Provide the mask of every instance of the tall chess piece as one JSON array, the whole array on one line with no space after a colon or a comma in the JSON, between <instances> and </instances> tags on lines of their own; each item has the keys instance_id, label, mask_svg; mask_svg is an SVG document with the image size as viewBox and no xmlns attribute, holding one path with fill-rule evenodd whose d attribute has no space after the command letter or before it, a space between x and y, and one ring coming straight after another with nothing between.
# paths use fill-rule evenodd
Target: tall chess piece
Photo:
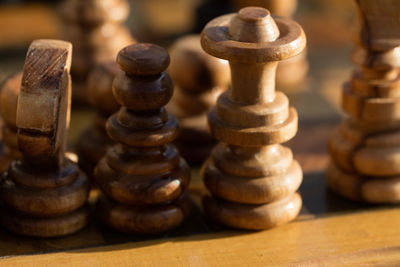
<instances>
[{"instance_id":1,"label":"tall chess piece","mask_svg":"<svg viewBox=\"0 0 400 267\"><path fill-rule=\"evenodd\" d=\"M93 120L86 130L82 134L79 138L77 146L77 151L79 158L79 165L91 179L93 176L93 171L98 162L105 154L108 147L115 143L109 138L109 137L105 129L105 124L108 117L119 110L119 106L114 97L112 91L112 83L117 74L121 71L115 61L109 61L98 64L89 75L88 80L88 98L90 104L96 112Z\"/></svg>"},{"instance_id":2,"label":"tall chess piece","mask_svg":"<svg viewBox=\"0 0 400 267\"><path fill-rule=\"evenodd\" d=\"M202 33L202 46L204 50L214 56L228 60L230 64L232 80L231 88L218 98L217 106L211 110L208 117L211 134L221 141L215 148L202 170L205 185L213 196L205 198L203 202L206 213L213 219L228 226L247 229L267 229L293 220L299 212L302 204L301 197L296 192L302 181L302 171L298 163L294 160L290 149L279 144L289 140L296 134L298 117L295 109L289 107L288 99L283 93L275 91L275 72L279 61L301 53L305 46L306 40L303 30L296 22L285 18L272 18L269 11L258 7L250 7L239 10L239 13L222 16L208 23Z\"/></svg>"},{"instance_id":3,"label":"tall chess piece","mask_svg":"<svg viewBox=\"0 0 400 267\"><path fill-rule=\"evenodd\" d=\"M117 75L113 84L113 93L118 103L122 106L119 111L110 117L107 122L106 128L109 135L117 144L109 148L104 158L100 160L95 170L95 181L105 195L99 201L99 213L103 221L114 229L123 232L143 234L153 234L167 231L179 226L188 214L189 202L186 192L190 178L190 170L186 163L180 156L176 148L171 143L176 137L178 133L178 123L176 119L167 113L164 107L169 101L173 93L173 84L168 74L163 71L169 66L170 59L166 50L158 46L150 44L137 44L126 47L119 52L117 61L123 72Z\"/></svg>"},{"instance_id":4,"label":"tall chess piece","mask_svg":"<svg viewBox=\"0 0 400 267\"><path fill-rule=\"evenodd\" d=\"M86 225L88 218L88 211L85 205L88 195L89 187L87 178L78 168L76 164L65 158L66 137L69 124L71 89L69 72L72 53L72 45L68 42L53 40L36 40L30 45L25 62L22 79L21 88L17 104L16 119L18 146L22 154L22 159L13 161L8 170L0 177L0 197L2 201L3 210L0 217L0 221L6 229L24 235L40 237L50 237L66 235L77 231Z\"/></svg>"},{"instance_id":5,"label":"tall chess piece","mask_svg":"<svg viewBox=\"0 0 400 267\"><path fill-rule=\"evenodd\" d=\"M18 96L20 92L22 73L18 73L13 75L7 79L1 88L0 95L0 113L3 120L1 127L1 129L3 140L3 146L0 152L0 174L7 170L10 164L13 160L21 158L22 155L18 149L17 138L16 115L17 104Z\"/></svg>"},{"instance_id":6,"label":"tall chess piece","mask_svg":"<svg viewBox=\"0 0 400 267\"><path fill-rule=\"evenodd\" d=\"M87 77L96 64L105 61L114 60L119 50L124 47L135 42L130 33L128 28L123 25L124 20L129 16L129 3L125 0L64 0L60 8L60 12L63 20L64 38L72 42L74 48L72 66L71 72L73 81L73 99L83 103L87 103Z\"/></svg>"},{"instance_id":7,"label":"tall chess piece","mask_svg":"<svg viewBox=\"0 0 400 267\"><path fill-rule=\"evenodd\" d=\"M334 191L345 197L355 200L376 203L400 203L400 76L400 57L399 53L400 45L400 26L398 10L400 10L400 1L389 1L384 6L380 1L364 0L358 0L358 21L359 31L356 36L355 42L357 46L352 55L352 60L358 67L353 73L350 81L344 84L342 91L342 107L348 116L332 135L329 140L328 146L332 161L327 171L328 186Z\"/></svg>"},{"instance_id":8,"label":"tall chess piece","mask_svg":"<svg viewBox=\"0 0 400 267\"><path fill-rule=\"evenodd\" d=\"M179 119L181 129L178 137L175 143L183 157L190 163L195 164L202 164L210 153L212 148L216 143L216 139L211 136L208 131L207 120L207 112L214 106L219 95L226 90L230 79L229 66L226 60L219 59L209 55L202 50L200 43L200 36L196 35L190 35L179 39L173 44L170 50L171 58L171 64L169 68L169 72L175 84L175 88L174 95L167 107L170 112Z\"/></svg>"},{"instance_id":9,"label":"tall chess piece","mask_svg":"<svg viewBox=\"0 0 400 267\"><path fill-rule=\"evenodd\" d=\"M281 88L287 91L293 91L298 90L300 83L306 79L309 67L307 59L306 50L303 51L303 52L295 56L279 62L276 74L277 87L281 89ZM279 16L288 17L292 18L296 10L298 4L298 0L234 0L234 6L238 9L248 6L256 6L263 7L267 9L274 15Z\"/></svg>"}]
</instances>

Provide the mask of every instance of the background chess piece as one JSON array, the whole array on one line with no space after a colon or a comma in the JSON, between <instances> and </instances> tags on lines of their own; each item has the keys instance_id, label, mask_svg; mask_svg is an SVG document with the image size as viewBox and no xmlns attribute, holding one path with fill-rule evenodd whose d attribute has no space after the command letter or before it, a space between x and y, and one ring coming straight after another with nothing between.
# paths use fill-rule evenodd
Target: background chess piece
<instances>
[{"instance_id":1,"label":"background chess piece","mask_svg":"<svg viewBox=\"0 0 400 267\"><path fill-rule=\"evenodd\" d=\"M342 91L342 107L348 116L329 139L328 146L332 161L327 171L328 184L332 190L350 199L375 203L400 203L400 75L399 71L400 63L400 57L398 52L400 44L400 24L398 18L398 10L400 10L400 1L389 1L384 3L367 0L356 1L358 8L358 21L359 31L356 36L355 42L357 46L352 55L353 62L359 66L353 73L350 81L344 84Z\"/></svg>"},{"instance_id":2,"label":"background chess piece","mask_svg":"<svg viewBox=\"0 0 400 267\"><path fill-rule=\"evenodd\" d=\"M42 237L50 237L66 235L77 231L86 225L88 218L88 211L84 205L87 200L89 188L87 177L78 169L76 164L65 158L66 135L69 125L71 90L69 70L71 62L72 50L72 45L68 42L53 40L36 40L29 47L24 67L20 92L17 105L16 119L18 146L23 156L21 160L16 160L12 162L7 172L2 175L0 181L0 196L4 206L0 221L6 229L24 235Z\"/></svg>"},{"instance_id":3,"label":"background chess piece","mask_svg":"<svg viewBox=\"0 0 400 267\"><path fill-rule=\"evenodd\" d=\"M108 119L106 126L108 134L117 144L111 147L100 161L95 170L95 181L106 196L101 197L99 204L99 214L104 222L116 230L123 232L145 234L153 234L170 230L180 225L189 212L189 201L186 192L190 178L190 170L183 158L181 158L176 148L170 143L176 138L178 131L178 123L176 119L167 113L164 107L172 97L173 91L173 84L168 74L163 71L169 66L170 59L166 50L158 46L150 44L137 44L126 47L119 52L117 59L118 64L124 72L117 75L113 84L113 93L118 103L122 106L119 111Z\"/></svg>"},{"instance_id":4,"label":"background chess piece","mask_svg":"<svg viewBox=\"0 0 400 267\"><path fill-rule=\"evenodd\" d=\"M306 49L303 52L295 56L279 62L276 74L277 87L286 91L299 90L299 84L306 79L309 67L306 54ZM256 6L263 7L269 10L273 15L280 16L289 17L293 17L296 10L298 4L298 0L235 0L234 5L236 8L238 10L247 6Z\"/></svg>"},{"instance_id":5,"label":"background chess piece","mask_svg":"<svg viewBox=\"0 0 400 267\"><path fill-rule=\"evenodd\" d=\"M220 141L203 167L202 173L206 187L210 190L212 196L206 196L203 201L205 212L213 219L228 226L247 229L267 229L287 222L294 219L300 211L302 203L300 195L296 192L302 181L302 172L290 149L279 144L290 140L296 133L298 117L294 108L289 108L288 98L282 93L275 91L275 74L278 61L294 56L302 52L307 41L301 26L289 19L280 17L274 19L266 9L257 7L249 7L240 10L238 14L232 14L219 17L208 23L202 33L201 43L204 50L214 56L228 60L230 64L232 81L231 88L218 98L216 107L212 109L208 116L211 133Z\"/></svg>"},{"instance_id":6,"label":"background chess piece","mask_svg":"<svg viewBox=\"0 0 400 267\"><path fill-rule=\"evenodd\" d=\"M105 129L105 124L108 117L117 112L120 106L115 99L112 92L112 83L116 75L121 71L115 61L109 61L98 64L89 75L88 80L88 96L90 105L97 111L92 122L86 130L81 135L78 141L77 147L77 151L79 158L79 165L82 169L89 177L93 178L93 171L98 162L105 154L108 147L114 143L109 137Z\"/></svg>"},{"instance_id":7,"label":"background chess piece","mask_svg":"<svg viewBox=\"0 0 400 267\"><path fill-rule=\"evenodd\" d=\"M8 78L4 83L1 88L0 95L0 113L3 120L1 128L3 139L3 147L0 153L0 174L7 170L10 164L13 160L21 158L21 154L18 149L17 139L16 116L17 103L18 97L20 90L21 85L22 73L17 73Z\"/></svg>"},{"instance_id":8,"label":"background chess piece","mask_svg":"<svg viewBox=\"0 0 400 267\"><path fill-rule=\"evenodd\" d=\"M130 33L128 28L123 25L123 21L129 16L129 3L125 0L87 0L83 1L77 0L64 0L60 8L61 17L62 16L65 40L71 41L74 47L71 73L73 81L73 100L82 103L87 103L87 76L95 65L103 61L107 61L114 60L119 50L124 47L135 42Z\"/></svg>"},{"instance_id":9,"label":"background chess piece","mask_svg":"<svg viewBox=\"0 0 400 267\"><path fill-rule=\"evenodd\" d=\"M173 97L167 107L170 112L179 119L180 125L180 133L175 143L183 157L190 163L195 164L202 164L209 154L216 141L208 132L207 119L206 115L210 108L214 106L218 97L227 87L230 80L229 66L227 61L210 56L203 51L200 44L200 36L196 35L190 35L179 39L173 44L170 50L171 60L171 64L168 70L175 84L175 88Z\"/></svg>"}]
</instances>

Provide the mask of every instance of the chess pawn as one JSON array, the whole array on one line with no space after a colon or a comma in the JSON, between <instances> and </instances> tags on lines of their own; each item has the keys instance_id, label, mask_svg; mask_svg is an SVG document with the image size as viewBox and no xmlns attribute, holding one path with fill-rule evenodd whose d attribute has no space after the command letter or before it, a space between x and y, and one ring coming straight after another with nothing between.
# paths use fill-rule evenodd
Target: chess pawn
<instances>
[{"instance_id":1,"label":"chess pawn","mask_svg":"<svg viewBox=\"0 0 400 267\"><path fill-rule=\"evenodd\" d=\"M200 36L196 35L190 35L180 39L174 43L170 50L171 60L171 64L169 68L169 72L175 84L175 89L173 98L167 107L170 112L179 119L180 125L180 133L175 143L183 157L190 163L197 164L202 164L217 141L208 133L207 118L207 113L212 106L214 106L218 97L227 87L230 80L229 67L228 62L211 56L206 53L201 49L200 40Z\"/></svg>"},{"instance_id":2,"label":"chess pawn","mask_svg":"<svg viewBox=\"0 0 400 267\"><path fill-rule=\"evenodd\" d=\"M128 28L123 25L123 21L126 20L129 14L129 3L125 0L87 0L83 1L77 0L64 0L61 6L60 11L63 22L63 32L65 39L71 41L74 47L74 52L71 72L74 84L73 89L73 99L83 103L87 103L87 78L92 69L100 62L114 60L119 50L127 45L135 42L130 33Z\"/></svg>"},{"instance_id":3,"label":"chess pawn","mask_svg":"<svg viewBox=\"0 0 400 267\"><path fill-rule=\"evenodd\" d=\"M107 61L97 65L89 75L88 80L88 91L89 103L96 111L94 119L90 126L83 132L78 141L77 150L79 157L79 165L88 176L92 178L94 168L98 162L105 154L108 147L114 143L109 137L105 129L105 124L108 117L119 110L119 106L114 97L112 91L112 83L117 74L121 71L115 61Z\"/></svg>"},{"instance_id":4,"label":"chess pawn","mask_svg":"<svg viewBox=\"0 0 400 267\"><path fill-rule=\"evenodd\" d=\"M276 79L277 87L282 89L286 91L294 91L299 89L299 84L306 79L309 67L305 50L301 53L293 57L280 61L277 70L276 75ZM258 6L263 7L269 10L273 15L287 17L293 17L296 10L298 4L298 0L234 0L234 6L238 9L248 6Z\"/></svg>"},{"instance_id":5,"label":"chess pawn","mask_svg":"<svg viewBox=\"0 0 400 267\"><path fill-rule=\"evenodd\" d=\"M342 107L348 116L330 137L328 146L332 161L327 171L327 179L329 187L338 194L353 200L374 203L400 203L400 197L400 101L400 58L399 53L400 41L398 15L395 11L400 9L400 3L395 1L390 4L382 6L379 2L361 0L357 1L359 18L359 31L356 36L355 41L357 47L352 54L352 60L358 67L353 73L351 80L343 85L342 92Z\"/></svg>"},{"instance_id":6,"label":"chess pawn","mask_svg":"<svg viewBox=\"0 0 400 267\"><path fill-rule=\"evenodd\" d=\"M298 117L295 109L289 107L288 99L283 93L275 91L275 74L278 61L294 56L302 52L307 42L302 27L290 19L281 17L273 18L268 10L258 7L242 8L238 13L218 17L207 24L201 35L201 43L204 50L212 55L229 61L231 72L231 87L218 98L216 107L210 111L208 118L211 134L221 141L214 149L211 155L202 168L203 180L211 195L204 198L203 203L205 211L210 218L231 227L256 230L274 227L292 220L298 215L302 204L300 195L296 192L302 182L302 169L294 159L290 149L279 144L289 140L296 134Z\"/></svg>"},{"instance_id":7,"label":"chess pawn","mask_svg":"<svg viewBox=\"0 0 400 267\"><path fill-rule=\"evenodd\" d=\"M21 87L16 110L16 120L18 147L22 154L22 158L11 163L8 171L4 172L0 179L0 196L3 209L0 217L0 221L6 229L24 235L39 237L51 237L67 235L77 231L86 225L88 218L88 211L85 205L88 195L89 187L87 178L78 168L76 164L65 157L66 135L69 125L71 88L69 72L72 53L72 45L68 42L53 40L36 40L30 45L25 62L21 83Z\"/></svg>"},{"instance_id":8,"label":"chess pawn","mask_svg":"<svg viewBox=\"0 0 400 267\"><path fill-rule=\"evenodd\" d=\"M0 153L0 173L2 173L8 169L10 163L15 159L18 159L22 156L18 149L17 139L16 116L17 101L20 90L21 85L22 73L19 73L12 76L6 80L1 89L0 94L0 113L3 120L3 124L1 129L3 138L3 149Z\"/></svg>"},{"instance_id":9,"label":"chess pawn","mask_svg":"<svg viewBox=\"0 0 400 267\"><path fill-rule=\"evenodd\" d=\"M123 232L142 234L153 234L168 231L180 225L189 212L189 201L186 192L190 178L190 169L171 142L175 139L178 133L178 122L173 116L167 113L164 107L169 101L173 93L173 84L168 74L163 71L169 66L170 59L166 50L158 46L150 44L137 44L126 47L119 52L117 59L118 64L123 71L117 75L113 83L113 93L118 103L122 106L119 111L110 117L106 124L106 129L109 135L117 144L108 149L106 155L100 161L95 170L95 181L105 195L99 200L99 213L103 221L114 229Z\"/></svg>"}]
</instances>

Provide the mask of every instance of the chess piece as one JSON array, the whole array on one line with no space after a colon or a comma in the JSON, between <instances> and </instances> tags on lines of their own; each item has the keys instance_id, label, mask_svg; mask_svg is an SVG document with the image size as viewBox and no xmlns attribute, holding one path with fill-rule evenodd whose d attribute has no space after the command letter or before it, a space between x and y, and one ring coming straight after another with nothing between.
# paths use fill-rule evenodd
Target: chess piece
<instances>
[{"instance_id":1,"label":"chess piece","mask_svg":"<svg viewBox=\"0 0 400 267\"><path fill-rule=\"evenodd\" d=\"M96 111L94 119L90 126L83 132L78 141L77 150L79 157L79 165L84 172L90 177L93 178L93 171L98 162L105 154L108 147L114 143L109 137L105 129L105 124L108 117L119 110L119 106L114 97L112 91L112 83L117 74L121 71L115 61L109 61L98 64L89 75L88 80L88 92L89 102Z\"/></svg>"},{"instance_id":2,"label":"chess piece","mask_svg":"<svg viewBox=\"0 0 400 267\"><path fill-rule=\"evenodd\" d=\"M299 84L307 78L308 68L309 68L306 54L306 50L298 55L279 62L278 67L276 73L276 79L277 87L285 90L286 91L293 91L299 89ZM248 6L258 6L263 7L269 10L273 15L287 17L293 17L296 10L298 4L298 0L234 0L234 6L238 9Z\"/></svg>"},{"instance_id":3,"label":"chess piece","mask_svg":"<svg viewBox=\"0 0 400 267\"><path fill-rule=\"evenodd\" d=\"M203 51L200 44L200 36L196 35L189 35L178 40L172 47L170 51L171 59L171 64L169 68L169 72L174 81L175 87L174 95L167 107L170 112L179 119L180 125L180 133L175 143L181 154L189 163L200 164L207 158L216 141L208 132L207 119L206 115L210 108L214 106L218 97L227 87L230 80L229 66L227 61L210 56Z\"/></svg>"},{"instance_id":4,"label":"chess piece","mask_svg":"<svg viewBox=\"0 0 400 267\"><path fill-rule=\"evenodd\" d=\"M77 165L65 157L66 135L69 126L70 106L70 96L71 92L69 71L71 62L72 50L72 45L68 42L53 40L36 40L29 47L24 67L20 92L17 105L16 119L18 147L22 154L22 160L13 160L7 172L3 173L0 180L0 195L4 206L0 221L6 229L24 235L40 237L50 237L66 235L77 231L86 225L88 218L88 210L84 205L87 200L89 188L86 176L78 169Z\"/></svg>"},{"instance_id":5,"label":"chess piece","mask_svg":"<svg viewBox=\"0 0 400 267\"><path fill-rule=\"evenodd\" d=\"M18 97L20 90L21 85L22 73L17 73L8 78L3 85L1 89L0 96L0 113L3 119L3 124L1 129L3 138L3 148L0 154L0 174L7 170L10 164L13 160L21 158L21 154L18 149L17 139L16 116L17 103Z\"/></svg>"},{"instance_id":6,"label":"chess piece","mask_svg":"<svg viewBox=\"0 0 400 267\"><path fill-rule=\"evenodd\" d=\"M73 83L73 100L83 103L87 103L87 77L95 65L103 61L107 61L114 60L119 50L124 47L135 42L128 29L122 23L129 16L129 3L125 0L87 0L83 1L77 0L64 0L61 6L60 11L63 22L64 35L64 39L72 42L74 48L71 72Z\"/></svg>"},{"instance_id":7,"label":"chess piece","mask_svg":"<svg viewBox=\"0 0 400 267\"><path fill-rule=\"evenodd\" d=\"M398 52L400 48L400 24L398 20L398 12L400 5L399 1L389 1L384 5L377 1L365 0L357 0L359 21L359 31L356 36L355 42L357 46L352 55L352 60L358 67L354 72L350 81L344 84L342 91L342 107L348 116L329 139L328 146L332 161L327 171L327 178L329 186L332 190L349 199L374 203L400 203L400 89L400 57Z\"/></svg>"},{"instance_id":8,"label":"chess piece","mask_svg":"<svg viewBox=\"0 0 400 267\"><path fill-rule=\"evenodd\" d=\"M242 8L238 13L219 17L208 23L202 33L201 43L204 50L214 56L228 60L230 64L232 83L230 89L221 95L218 99L216 107L211 110L208 117L211 134L221 141L215 148L203 167L202 174L205 184L213 196L206 196L203 201L205 211L209 217L221 223L232 227L257 230L270 228L293 220L299 212L302 204L300 195L296 192L302 181L302 169L294 159L290 149L279 144L289 140L296 134L298 117L294 108L289 108L288 98L282 93L275 91L275 74L278 61L294 56L302 52L306 43L305 35L301 27L294 21L281 17L273 18L268 10L258 7Z\"/></svg>"},{"instance_id":9,"label":"chess piece","mask_svg":"<svg viewBox=\"0 0 400 267\"><path fill-rule=\"evenodd\" d=\"M123 232L143 234L153 234L167 231L180 225L189 212L189 201L186 192L190 178L190 170L183 158L182 159L174 145L170 144L176 137L178 132L178 123L176 119L167 113L164 107L172 97L173 91L173 83L169 76L164 71L169 65L170 59L166 50L158 46L150 44L137 44L126 47L119 52L117 59L118 64L124 72L117 75L113 83L113 93L118 103L122 106L119 111L110 117L107 122L106 128L109 135L117 144L109 148L105 156L100 161L95 170L95 181L105 195L99 201L99 213L105 223L117 230Z\"/></svg>"}]
</instances>

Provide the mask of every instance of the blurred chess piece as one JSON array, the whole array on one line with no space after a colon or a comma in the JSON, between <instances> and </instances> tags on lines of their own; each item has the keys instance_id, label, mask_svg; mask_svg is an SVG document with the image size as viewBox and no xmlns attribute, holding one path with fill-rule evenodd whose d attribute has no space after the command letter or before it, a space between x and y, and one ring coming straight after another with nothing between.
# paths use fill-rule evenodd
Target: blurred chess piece
<instances>
[{"instance_id":1,"label":"blurred chess piece","mask_svg":"<svg viewBox=\"0 0 400 267\"><path fill-rule=\"evenodd\" d=\"M99 162L95 170L94 180L104 194L99 201L99 214L104 223L117 230L123 232L142 234L154 234L164 232L178 227L188 215L190 204L187 192L190 179L190 169L175 147L171 143L176 137L178 133L178 122L172 115L168 114L164 107L172 97L173 91L173 84L171 79L165 71L171 61L165 49L156 45L148 44L137 44L126 47L119 52L117 60L122 72L117 75L113 83L113 93L121 108L109 118L106 125L109 136L117 143L108 149L106 154Z\"/></svg>"},{"instance_id":2,"label":"blurred chess piece","mask_svg":"<svg viewBox=\"0 0 400 267\"><path fill-rule=\"evenodd\" d=\"M79 169L76 164L67 157L65 151L70 115L71 93L71 79L69 73L72 54L72 46L69 42L54 40L35 40L30 46L26 57L16 111L16 119L18 147L22 154L22 158L11 163L9 169L0 177L0 197L2 201L2 211L0 215L0 221L6 229L24 235L39 237L50 237L61 236L73 233L84 227L88 220L88 210L85 205L88 197L89 185L87 178Z\"/></svg>"},{"instance_id":3,"label":"blurred chess piece","mask_svg":"<svg viewBox=\"0 0 400 267\"><path fill-rule=\"evenodd\" d=\"M19 95L21 86L22 73L18 73L13 75L6 80L2 86L0 93L0 113L3 120L1 128L3 140L3 146L0 152L0 173L2 173L8 169L9 165L13 160L21 158L21 154L18 149L17 138L16 115L18 95Z\"/></svg>"},{"instance_id":4,"label":"blurred chess piece","mask_svg":"<svg viewBox=\"0 0 400 267\"><path fill-rule=\"evenodd\" d=\"M399 19L400 1L388 1L383 5L381 1L365 0L356 1L358 9L357 32L355 38L356 49L352 52L352 60L358 67L354 72L349 82L344 84L342 90L342 107L348 116L331 136L328 145L332 161L327 171L327 178L329 186L332 190L349 199L374 203L400 203L400 197L400 70L400 24Z\"/></svg>"},{"instance_id":5,"label":"blurred chess piece","mask_svg":"<svg viewBox=\"0 0 400 267\"><path fill-rule=\"evenodd\" d=\"M119 50L124 47L135 42L130 33L128 28L123 25L123 21L129 16L129 3L125 0L65 0L60 7L60 12L62 16L65 40L71 41L73 45L73 56L71 72L73 83L73 102L88 103L87 88L87 77L96 64L105 61L114 60Z\"/></svg>"},{"instance_id":6,"label":"blurred chess piece","mask_svg":"<svg viewBox=\"0 0 400 267\"><path fill-rule=\"evenodd\" d=\"M171 60L171 64L169 68L169 72L174 81L175 87L173 98L167 107L170 112L179 119L181 129L178 137L175 143L182 155L189 163L196 164L202 164L211 151L212 147L216 144L216 140L208 133L207 115L208 111L214 106L219 95L226 90L230 79L229 65L227 61L209 55L202 50L199 35L190 35L179 39L173 44L170 50Z\"/></svg>"},{"instance_id":7,"label":"blurred chess piece","mask_svg":"<svg viewBox=\"0 0 400 267\"><path fill-rule=\"evenodd\" d=\"M306 79L308 72L309 67L307 59L307 54L305 49L303 52L298 55L288 59L279 62L276 75L277 88L281 90L289 92L299 90L299 85ZM273 15L287 17L293 17L296 10L298 4L298 0L234 0L234 5L237 10L247 6L258 6L263 7L269 10Z\"/></svg>"},{"instance_id":8,"label":"blurred chess piece","mask_svg":"<svg viewBox=\"0 0 400 267\"><path fill-rule=\"evenodd\" d=\"M93 176L93 172L94 168L98 162L105 154L108 147L114 143L109 137L106 131L105 126L108 117L119 110L120 106L115 99L112 92L112 83L117 74L121 71L115 60L99 63L88 76L88 96L90 104L96 112L93 120L86 130L80 135L77 146L77 152L79 156L79 165L91 179Z\"/></svg>"},{"instance_id":9,"label":"blurred chess piece","mask_svg":"<svg viewBox=\"0 0 400 267\"><path fill-rule=\"evenodd\" d=\"M218 98L216 107L209 112L208 119L211 133L220 141L202 168L204 182L211 195L204 198L203 202L205 211L209 217L216 221L231 227L256 230L271 228L290 221L297 217L302 205L301 196L296 192L302 181L302 170L289 148L280 145L294 137L297 131L298 116L296 110L289 106L288 97L275 89L275 75L278 61L298 55L305 48L306 38L301 26L289 18L279 17L272 17L269 11L260 7L248 7L241 9L238 13L217 17L206 25L201 36L201 43L204 50L211 55L228 60L230 65L232 83L229 89Z\"/></svg>"}]
</instances>

